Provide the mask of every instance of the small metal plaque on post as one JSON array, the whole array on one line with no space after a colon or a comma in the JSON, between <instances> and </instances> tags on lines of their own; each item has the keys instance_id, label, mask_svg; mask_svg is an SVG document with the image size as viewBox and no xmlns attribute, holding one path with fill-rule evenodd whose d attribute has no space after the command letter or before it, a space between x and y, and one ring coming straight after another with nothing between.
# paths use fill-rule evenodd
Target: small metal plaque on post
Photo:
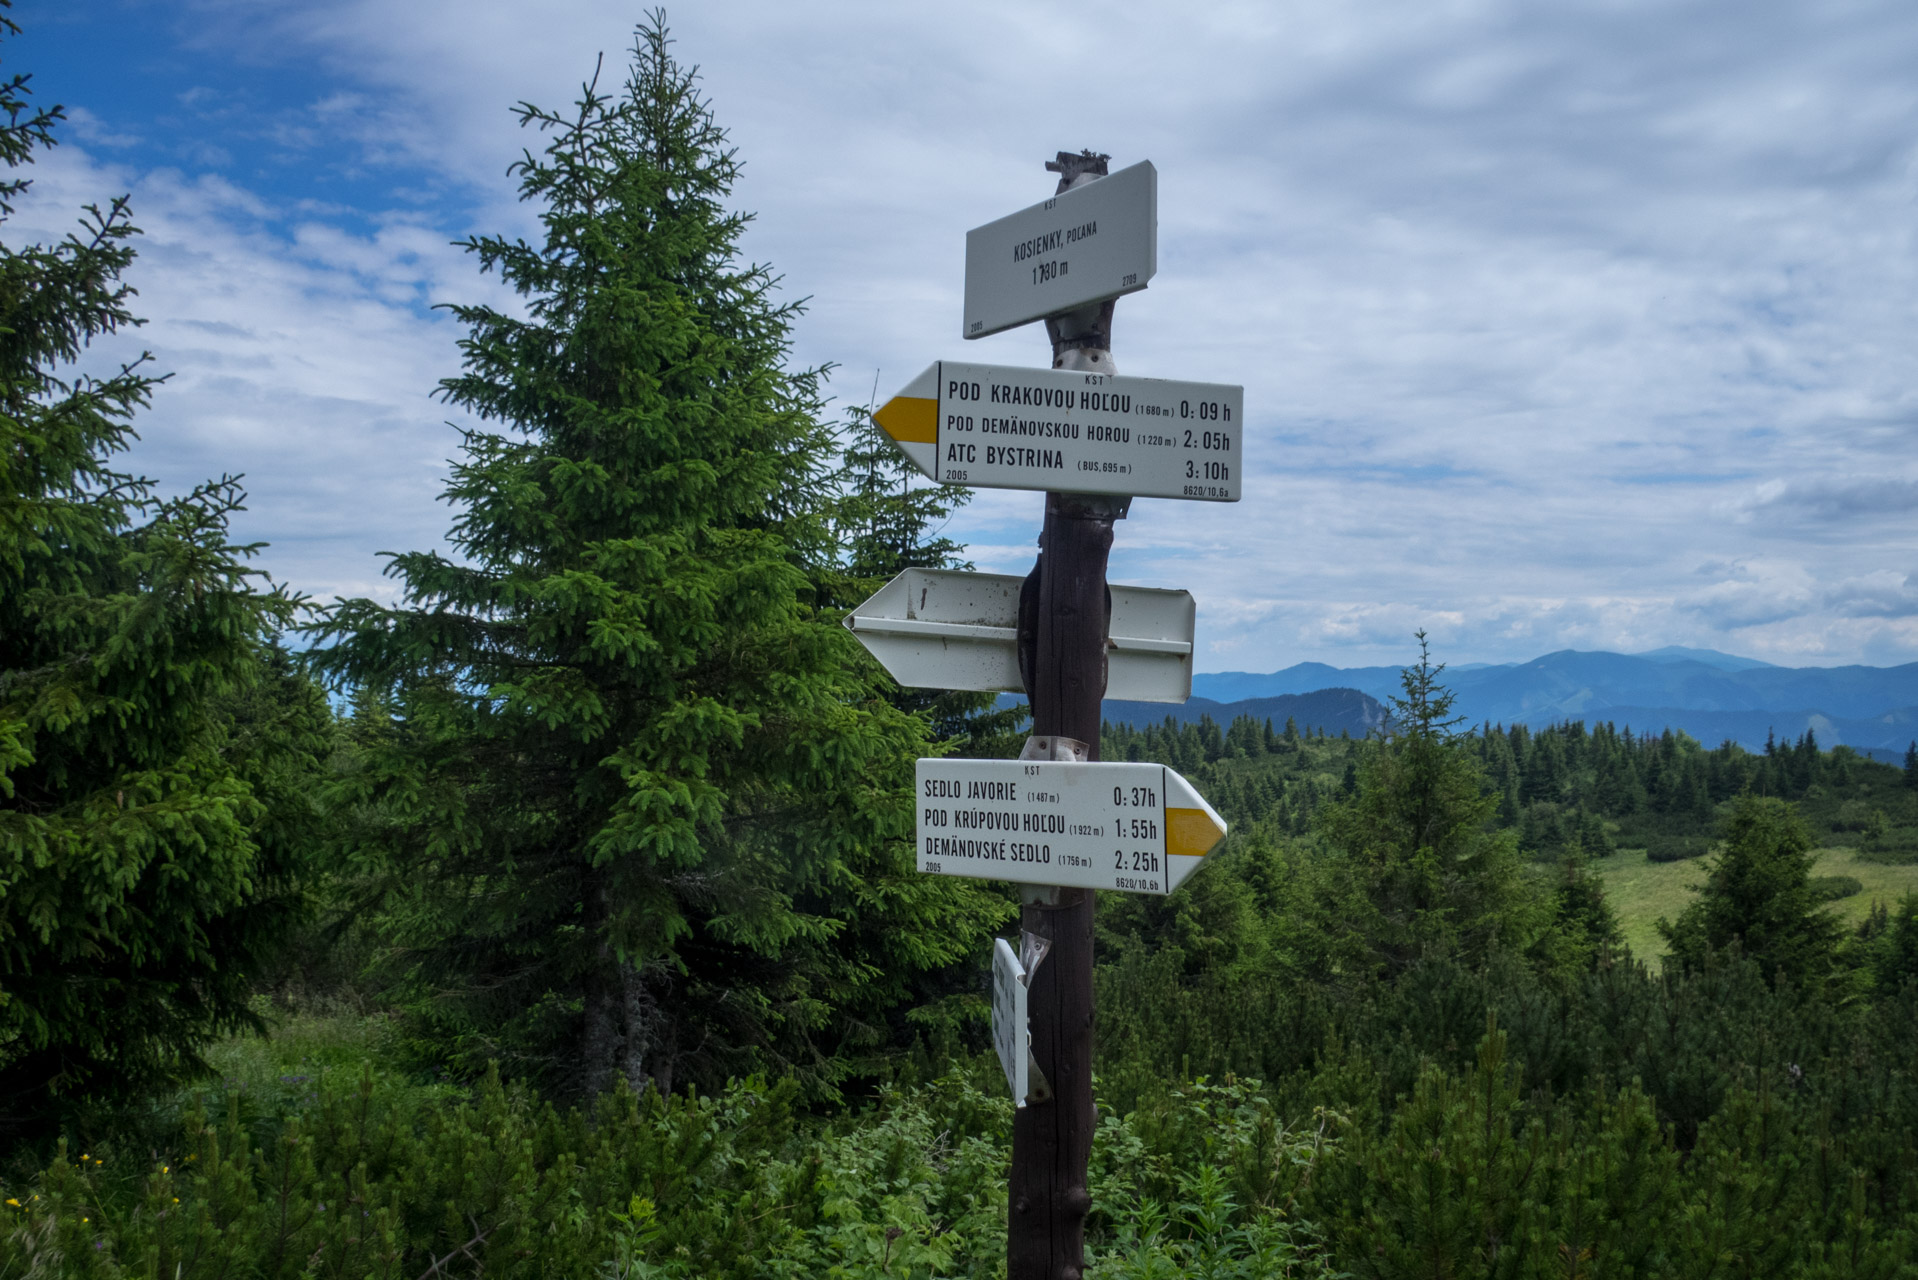
<instances>
[{"instance_id":1,"label":"small metal plaque on post","mask_svg":"<svg viewBox=\"0 0 1918 1280\"><path fill-rule=\"evenodd\" d=\"M1144 289L1156 273L1156 170L1148 160L1082 185L967 232L962 334L967 338L979 338L1046 317Z\"/></svg>"},{"instance_id":2,"label":"small metal plaque on post","mask_svg":"<svg viewBox=\"0 0 1918 1280\"><path fill-rule=\"evenodd\" d=\"M1029 1036L1026 970L1008 942L1000 937L994 944L991 1017L993 1044L1006 1074L1017 1108L1026 1106L1029 1089Z\"/></svg>"}]
</instances>

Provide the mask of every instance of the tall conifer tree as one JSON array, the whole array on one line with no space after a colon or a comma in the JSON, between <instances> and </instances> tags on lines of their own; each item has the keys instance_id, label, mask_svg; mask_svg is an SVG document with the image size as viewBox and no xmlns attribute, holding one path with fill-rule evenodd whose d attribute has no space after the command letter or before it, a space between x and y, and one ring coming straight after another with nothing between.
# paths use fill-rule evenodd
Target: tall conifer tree
<instances>
[{"instance_id":1,"label":"tall conifer tree","mask_svg":"<svg viewBox=\"0 0 1918 1280\"><path fill-rule=\"evenodd\" d=\"M1675 959L1688 968L1701 968L1710 954L1735 946L1759 963L1768 978L1779 972L1797 982L1817 981L1829 976L1842 930L1810 885L1814 842L1802 818L1791 804L1778 798L1743 795L1724 825L1724 846L1710 861L1698 895L1674 923L1661 919L1658 926Z\"/></svg>"},{"instance_id":2,"label":"tall conifer tree","mask_svg":"<svg viewBox=\"0 0 1918 1280\"><path fill-rule=\"evenodd\" d=\"M125 199L86 208L80 231L53 245L0 246L0 1132L48 1122L74 1099L125 1096L190 1072L204 1043L223 1032L259 1024L247 1005L254 973L300 910L298 877L313 824L309 796L328 735L324 702L271 655L270 641L298 604L280 591L255 589L245 547L230 543L226 523L243 496L230 476L168 501L110 463L134 438L132 422L157 385L141 360L100 377L73 369L94 340L139 323L129 310L133 227ZM0 85L0 160L15 172L51 141L60 113L30 107L24 75ZM0 216L9 215L27 180L0 179Z\"/></svg>"},{"instance_id":3,"label":"tall conifer tree","mask_svg":"<svg viewBox=\"0 0 1918 1280\"><path fill-rule=\"evenodd\" d=\"M1457 954L1477 963L1501 945L1520 951L1531 943L1545 923L1543 904L1521 876L1513 833L1489 830L1499 800L1487 792L1483 770L1454 731L1453 694L1438 681L1444 667L1431 665L1426 634L1420 631L1420 661L1401 673L1405 696L1395 700L1391 735L1367 746L1355 775L1356 794L1327 804L1317 819L1321 835L1338 855L1334 879L1347 887L1350 915L1381 971L1394 975L1422 959Z\"/></svg>"},{"instance_id":4,"label":"tall conifer tree","mask_svg":"<svg viewBox=\"0 0 1918 1280\"><path fill-rule=\"evenodd\" d=\"M522 106L521 121L552 136L517 166L523 198L540 205L543 244L487 236L466 246L522 296L522 312L462 305L464 373L441 384L446 398L499 428L468 432L448 490L457 558L422 552L394 557L403 606L343 601L319 633L318 666L387 700L395 716L371 740L345 795L366 817L355 853L388 874L385 919L419 1012L463 1047L468 1064L497 1057L512 1071L565 1075L582 1091L719 1077L766 1063L799 1069L824 1088L870 1059L884 1011L905 999L915 975L963 956L1005 911L970 884L915 874L910 859L912 759L926 748L926 723L883 700L880 674L826 612L834 579L831 436L821 424L817 373L787 367L792 304L776 302L770 272L738 258L746 217L725 207L739 165L657 17L638 31L629 78L615 95L590 85L567 114Z\"/></svg>"}]
</instances>

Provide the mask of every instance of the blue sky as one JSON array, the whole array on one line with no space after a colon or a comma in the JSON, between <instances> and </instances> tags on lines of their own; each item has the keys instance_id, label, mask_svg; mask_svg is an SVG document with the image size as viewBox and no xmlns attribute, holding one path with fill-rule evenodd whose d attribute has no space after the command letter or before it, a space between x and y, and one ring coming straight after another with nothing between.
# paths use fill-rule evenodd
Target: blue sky
<instances>
[{"instance_id":1,"label":"blue sky","mask_svg":"<svg viewBox=\"0 0 1918 1280\"><path fill-rule=\"evenodd\" d=\"M1247 498L1235 506L1140 501L1118 534L1114 579L1195 591L1203 670L1404 661L1420 625L1450 661L1507 661L1561 648L1715 647L1792 665L1918 661L1918 244L1918 9L1907 3L1359 2L1106 6L1090 28L1068 4L706 3L667 8L682 59L695 63L747 166L736 199L758 214L747 247L811 304L797 331L796 360L838 364L834 394L861 404L941 357L1039 365L1047 351L1036 327L966 344L957 338L964 231L1049 192L1040 162L1057 149L1092 146L1160 168L1160 276L1118 309L1114 348L1121 372L1245 384ZM435 545L451 519L437 495L458 437L431 389L457 368L456 327L432 304L497 297L451 241L470 233L532 231L504 170L523 144L513 103L564 104L603 51L618 72L638 10L601 4L23 0L0 58L73 116L5 237L13 243L60 234L79 204L129 190L146 237L133 277L148 326L93 358L149 347L174 376L143 423L137 465L174 487L223 471L245 471L253 499L241 532L270 542L265 567L315 596L391 593L375 553ZM1035 494L982 492L954 525L983 569L1024 572L1041 510Z\"/></svg>"}]
</instances>

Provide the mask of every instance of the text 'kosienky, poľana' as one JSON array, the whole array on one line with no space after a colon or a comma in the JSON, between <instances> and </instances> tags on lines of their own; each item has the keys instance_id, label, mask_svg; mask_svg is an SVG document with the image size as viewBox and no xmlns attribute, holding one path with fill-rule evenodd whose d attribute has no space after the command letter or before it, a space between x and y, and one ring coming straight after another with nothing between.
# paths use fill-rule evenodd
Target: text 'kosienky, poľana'
<instances>
[{"instance_id":1,"label":"text 'kosienky, po\u013eana'","mask_svg":"<svg viewBox=\"0 0 1918 1280\"><path fill-rule=\"evenodd\" d=\"M1016 243L1012 247L1012 260L1017 263L1026 261L1040 254L1054 251L1064 244L1076 243L1097 234L1097 223L1094 219L1078 226L1054 231Z\"/></svg>"}]
</instances>

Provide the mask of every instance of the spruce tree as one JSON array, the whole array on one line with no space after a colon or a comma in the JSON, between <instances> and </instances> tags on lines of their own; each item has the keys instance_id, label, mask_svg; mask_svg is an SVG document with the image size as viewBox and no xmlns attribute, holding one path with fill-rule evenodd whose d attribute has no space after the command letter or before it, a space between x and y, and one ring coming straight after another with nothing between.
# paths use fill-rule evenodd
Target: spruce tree
<instances>
[{"instance_id":1,"label":"spruce tree","mask_svg":"<svg viewBox=\"0 0 1918 1280\"><path fill-rule=\"evenodd\" d=\"M1906 892L1899 901L1894 911L1887 913L1879 936L1871 940L1874 945L1871 950L1873 975L1881 990L1888 995L1907 983L1918 982L1918 892Z\"/></svg>"},{"instance_id":2,"label":"spruce tree","mask_svg":"<svg viewBox=\"0 0 1918 1280\"><path fill-rule=\"evenodd\" d=\"M222 478L171 500L110 463L134 438L133 420L159 382L141 359L100 376L74 369L94 340L135 325L125 273L135 258L128 202L86 207L78 232L53 245L0 246L0 1130L17 1132L54 1119L76 1100L123 1099L191 1072L210 1037L259 1023L247 1006L254 975L301 911L299 880L313 825L311 794L329 730L325 705L270 647L298 603L280 591L256 589L246 547L230 543L226 524L243 497L235 478ZM61 113L29 106L26 76L0 83L0 157L15 174L52 140ZM0 182L0 218L29 184L12 175Z\"/></svg>"},{"instance_id":3,"label":"spruce tree","mask_svg":"<svg viewBox=\"0 0 1918 1280\"><path fill-rule=\"evenodd\" d=\"M483 236L465 246L523 298L522 311L462 305L464 372L441 383L444 397L498 428L468 431L446 495L460 513L449 537L457 555L402 553L389 566L406 593L400 607L342 601L317 634L316 665L392 710L372 731L342 798L359 818L351 849L384 897L381 919L417 1020L467 1068L497 1058L506 1070L583 1090L710 1080L768 1065L796 1070L821 1090L871 1063L916 975L964 956L1005 917L1003 905L968 882L917 875L910 856L912 760L927 748L926 723L886 702L884 677L834 621L833 460L815 372L787 367L793 304L776 301L771 272L738 257L747 217L725 207L740 166L689 69L671 58L662 19L638 30L628 79L616 94L589 84L566 114L522 105L521 122L551 136L516 166L522 198L540 206L543 243Z\"/></svg>"},{"instance_id":4,"label":"spruce tree","mask_svg":"<svg viewBox=\"0 0 1918 1280\"><path fill-rule=\"evenodd\" d=\"M1556 869L1550 927L1540 935L1528 955L1541 970L1564 978L1591 970L1624 951L1622 930L1605 894L1601 879L1587 868L1584 858L1574 851L1564 854Z\"/></svg>"},{"instance_id":5,"label":"spruce tree","mask_svg":"<svg viewBox=\"0 0 1918 1280\"><path fill-rule=\"evenodd\" d=\"M1661 920L1658 926L1678 963L1691 970L1703 967L1711 955L1735 946L1758 963L1768 978L1780 972L1793 982L1819 981L1830 973L1841 929L1810 887L1813 839L1794 807L1780 798L1741 796L1725 825L1723 849L1710 861L1698 898L1672 923Z\"/></svg>"},{"instance_id":6,"label":"spruce tree","mask_svg":"<svg viewBox=\"0 0 1918 1280\"><path fill-rule=\"evenodd\" d=\"M1352 895L1350 910L1374 957L1387 973L1399 972L1423 958L1459 954L1476 963L1499 945L1525 949L1543 925L1547 907L1521 876L1514 833L1488 829L1498 805L1469 746L1454 734L1453 695L1438 680L1444 667L1431 664L1426 635L1419 632L1420 661L1402 672L1403 697L1395 698L1391 736L1368 744L1356 770L1356 795L1327 804L1319 816L1320 834L1339 857L1339 869Z\"/></svg>"}]
</instances>

